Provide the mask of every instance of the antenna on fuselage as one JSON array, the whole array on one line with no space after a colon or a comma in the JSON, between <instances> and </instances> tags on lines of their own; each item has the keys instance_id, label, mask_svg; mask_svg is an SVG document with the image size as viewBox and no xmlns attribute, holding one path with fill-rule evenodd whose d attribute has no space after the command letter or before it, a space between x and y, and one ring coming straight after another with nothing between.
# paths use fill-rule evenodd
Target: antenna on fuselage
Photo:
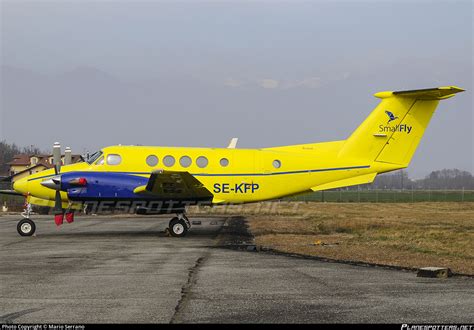
<instances>
[{"instance_id":1,"label":"antenna on fuselage","mask_svg":"<svg viewBox=\"0 0 474 330\"><path fill-rule=\"evenodd\" d=\"M235 149L238 141L238 138L232 138L227 148L231 149Z\"/></svg>"}]
</instances>

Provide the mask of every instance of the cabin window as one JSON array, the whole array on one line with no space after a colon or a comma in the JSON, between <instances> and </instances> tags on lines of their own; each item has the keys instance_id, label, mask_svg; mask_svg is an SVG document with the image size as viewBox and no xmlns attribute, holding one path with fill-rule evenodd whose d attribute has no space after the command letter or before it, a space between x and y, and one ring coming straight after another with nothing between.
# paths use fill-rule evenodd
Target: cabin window
<instances>
[{"instance_id":1,"label":"cabin window","mask_svg":"<svg viewBox=\"0 0 474 330\"><path fill-rule=\"evenodd\" d=\"M170 167L174 165L175 163L175 158L173 156L169 155L168 155L163 158L163 162L165 166Z\"/></svg>"},{"instance_id":2,"label":"cabin window","mask_svg":"<svg viewBox=\"0 0 474 330\"><path fill-rule=\"evenodd\" d=\"M229 160L226 158L222 158L220 161L220 165L223 167L227 167L229 164Z\"/></svg>"},{"instance_id":3,"label":"cabin window","mask_svg":"<svg viewBox=\"0 0 474 330\"><path fill-rule=\"evenodd\" d=\"M187 156L184 156L180 158L180 165L183 167L188 167L190 166L192 162L191 158Z\"/></svg>"},{"instance_id":4,"label":"cabin window","mask_svg":"<svg viewBox=\"0 0 474 330\"><path fill-rule=\"evenodd\" d=\"M109 154L107 157L107 164L110 165L119 165L121 163L122 159L120 155L116 154Z\"/></svg>"},{"instance_id":5,"label":"cabin window","mask_svg":"<svg viewBox=\"0 0 474 330\"><path fill-rule=\"evenodd\" d=\"M208 159L206 157L202 156L201 156L196 159L196 163L199 168L203 168L207 167L208 163Z\"/></svg>"},{"instance_id":6,"label":"cabin window","mask_svg":"<svg viewBox=\"0 0 474 330\"><path fill-rule=\"evenodd\" d=\"M279 160L274 160L273 163L273 167L277 169L281 167L281 161Z\"/></svg>"},{"instance_id":7,"label":"cabin window","mask_svg":"<svg viewBox=\"0 0 474 330\"><path fill-rule=\"evenodd\" d=\"M157 165L158 163L158 157L154 155L150 155L146 158L146 162L148 166L153 167Z\"/></svg>"}]
</instances>

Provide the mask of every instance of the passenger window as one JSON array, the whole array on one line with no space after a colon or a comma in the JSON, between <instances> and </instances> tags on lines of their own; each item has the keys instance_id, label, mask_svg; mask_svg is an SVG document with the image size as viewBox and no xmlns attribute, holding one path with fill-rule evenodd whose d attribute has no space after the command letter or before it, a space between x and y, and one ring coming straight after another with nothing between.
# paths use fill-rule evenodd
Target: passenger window
<instances>
[{"instance_id":1,"label":"passenger window","mask_svg":"<svg viewBox=\"0 0 474 330\"><path fill-rule=\"evenodd\" d=\"M199 168L203 168L207 167L208 163L208 159L206 157L202 156L201 156L197 158L196 163Z\"/></svg>"},{"instance_id":2,"label":"passenger window","mask_svg":"<svg viewBox=\"0 0 474 330\"><path fill-rule=\"evenodd\" d=\"M229 160L226 158L222 158L220 161L220 165L223 167L227 167L229 164Z\"/></svg>"},{"instance_id":3,"label":"passenger window","mask_svg":"<svg viewBox=\"0 0 474 330\"><path fill-rule=\"evenodd\" d=\"M188 167L190 166L192 162L191 158L187 156L184 156L180 158L180 165L183 167Z\"/></svg>"},{"instance_id":4,"label":"passenger window","mask_svg":"<svg viewBox=\"0 0 474 330\"><path fill-rule=\"evenodd\" d=\"M158 157L154 155L149 155L146 160L146 162L148 166L153 167L157 165L158 163Z\"/></svg>"},{"instance_id":5,"label":"passenger window","mask_svg":"<svg viewBox=\"0 0 474 330\"><path fill-rule=\"evenodd\" d=\"M281 161L279 160L274 160L273 163L273 167L278 169L279 168L281 167Z\"/></svg>"},{"instance_id":6,"label":"passenger window","mask_svg":"<svg viewBox=\"0 0 474 330\"><path fill-rule=\"evenodd\" d=\"M122 160L120 155L116 154L109 154L107 157L107 164L110 165L118 165L120 164Z\"/></svg>"},{"instance_id":7,"label":"passenger window","mask_svg":"<svg viewBox=\"0 0 474 330\"><path fill-rule=\"evenodd\" d=\"M169 155L168 155L163 158L163 162L165 166L170 167L174 165L175 163L175 158L173 156Z\"/></svg>"}]
</instances>

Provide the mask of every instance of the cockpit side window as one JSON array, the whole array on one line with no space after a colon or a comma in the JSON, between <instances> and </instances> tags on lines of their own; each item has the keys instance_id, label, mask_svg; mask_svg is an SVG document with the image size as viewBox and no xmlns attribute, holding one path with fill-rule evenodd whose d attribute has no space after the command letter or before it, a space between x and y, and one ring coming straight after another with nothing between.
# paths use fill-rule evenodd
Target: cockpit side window
<instances>
[{"instance_id":1,"label":"cockpit side window","mask_svg":"<svg viewBox=\"0 0 474 330\"><path fill-rule=\"evenodd\" d=\"M107 165L119 165L122 161L122 159L120 155L116 154L110 154L108 155L107 156L107 161L106 159Z\"/></svg>"},{"instance_id":2,"label":"cockpit side window","mask_svg":"<svg viewBox=\"0 0 474 330\"><path fill-rule=\"evenodd\" d=\"M103 156L99 158L99 160L94 164L97 165L103 165L104 163L104 157Z\"/></svg>"},{"instance_id":3,"label":"cockpit side window","mask_svg":"<svg viewBox=\"0 0 474 330\"><path fill-rule=\"evenodd\" d=\"M91 165L104 154L103 153L102 151L98 151L89 156L87 160L85 161L87 161L89 165Z\"/></svg>"}]
</instances>

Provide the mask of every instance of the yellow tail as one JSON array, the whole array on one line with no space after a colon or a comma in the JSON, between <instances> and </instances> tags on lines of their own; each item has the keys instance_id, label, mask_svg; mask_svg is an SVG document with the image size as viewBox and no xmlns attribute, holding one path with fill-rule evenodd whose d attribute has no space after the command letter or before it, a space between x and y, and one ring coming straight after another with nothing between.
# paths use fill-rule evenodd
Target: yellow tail
<instances>
[{"instance_id":1,"label":"yellow tail","mask_svg":"<svg viewBox=\"0 0 474 330\"><path fill-rule=\"evenodd\" d=\"M448 98L464 90L453 86L428 89L377 93L374 95L382 100L379 104L367 118L353 133L346 141L338 156L358 159L362 159L372 162L384 163L393 168L402 168L407 167L440 100Z\"/></svg>"}]
</instances>

